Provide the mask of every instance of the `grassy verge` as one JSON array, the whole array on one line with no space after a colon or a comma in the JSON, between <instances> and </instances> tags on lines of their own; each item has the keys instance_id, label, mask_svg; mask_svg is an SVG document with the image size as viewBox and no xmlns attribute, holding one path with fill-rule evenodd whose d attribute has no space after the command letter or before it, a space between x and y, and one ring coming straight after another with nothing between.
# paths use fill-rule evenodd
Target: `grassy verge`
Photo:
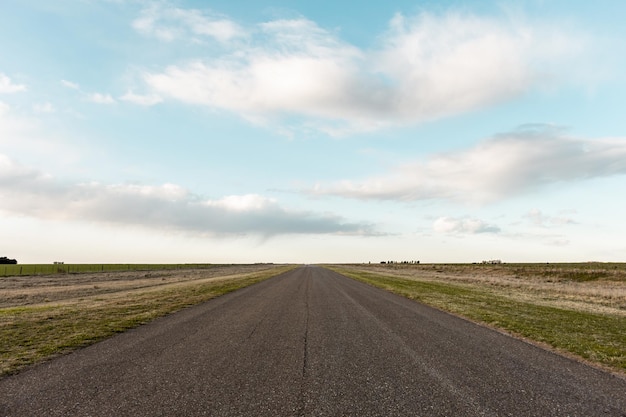
<instances>
[{"instance_id":1,"label":"grassy verge","mask_svg":"<svg viewBox=\"0 0 626 417\"><path fill-rule=\"evenodd\" d=\"M436 282L429 280L411 279L338 267L328 267L346 276L424 303L512 333L539 342L547 344L560 351L566 352L604 366L622 373L626 372L626 317L559 308L516 300L505 295L494 294L491 290L456 283Z\"/></svg>"},{"instance_id":2,"label":"grassy verge","mask_svg":"<svg viewBox=\"0 0 626 417\"><path fill-rule=\"evenodd\" d=\"M26 366L98 341L142 324L159 317L256 283L292 269L294 266L284 266L258 272L222 277L218 279L205 279L119 293L82 298L65 302L0 308L0 376L12 373Z\"/></svg>"}]
</instances>

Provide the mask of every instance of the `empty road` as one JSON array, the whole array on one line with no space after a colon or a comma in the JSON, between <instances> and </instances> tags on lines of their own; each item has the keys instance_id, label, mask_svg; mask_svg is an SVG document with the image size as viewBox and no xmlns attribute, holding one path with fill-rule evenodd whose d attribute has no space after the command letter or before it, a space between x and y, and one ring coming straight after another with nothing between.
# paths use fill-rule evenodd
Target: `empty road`
<instances>
[{"instance_id":1,"label":"empty road","mask_svg":"<svg viewBox=\"0 0 626 417\"><path fill-rule=\"evenodd\" d=\"M349 279L320 267L304 267L158 320L95 345L0 380L0 416L403 416L626 416L626 380L598 370L420 304Z\"/></svg>"}]
</instances>

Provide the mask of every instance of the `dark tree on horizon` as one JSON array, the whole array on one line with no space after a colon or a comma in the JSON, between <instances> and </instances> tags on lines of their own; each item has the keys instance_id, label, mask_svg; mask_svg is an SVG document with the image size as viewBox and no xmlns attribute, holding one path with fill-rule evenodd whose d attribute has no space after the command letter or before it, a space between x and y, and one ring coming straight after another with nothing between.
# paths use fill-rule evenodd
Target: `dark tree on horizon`
<instances>
[{"instance_id":1,"label":"dark tree on horizon","mask_svg":"<svg viewBox=\"0 0 626 417\"><path fill-rule=\"evenodd\" d=\"M10 259L6 257L0 257L0 264L16 264L18 263L16 259Z\"/></svg>"}]
</instances>

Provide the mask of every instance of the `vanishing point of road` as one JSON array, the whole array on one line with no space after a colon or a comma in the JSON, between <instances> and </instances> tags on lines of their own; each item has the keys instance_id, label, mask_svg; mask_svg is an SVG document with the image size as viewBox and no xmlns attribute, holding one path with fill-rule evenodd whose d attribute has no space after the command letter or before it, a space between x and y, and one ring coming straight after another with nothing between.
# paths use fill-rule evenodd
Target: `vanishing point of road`
<instances>
[{"instance_id":1,"label":"vanishing point of road","mask_svg":"<svg viewBox=\"0 0 626 417\"><path fill-rule=\"evenodd\" d=\"M325 269L306 266L158 320L76 352L42 364L0 381L0 416L419 416L626 416L626 379L585 365L473 323L355 281Z\"/></svg>"}]
</instances>

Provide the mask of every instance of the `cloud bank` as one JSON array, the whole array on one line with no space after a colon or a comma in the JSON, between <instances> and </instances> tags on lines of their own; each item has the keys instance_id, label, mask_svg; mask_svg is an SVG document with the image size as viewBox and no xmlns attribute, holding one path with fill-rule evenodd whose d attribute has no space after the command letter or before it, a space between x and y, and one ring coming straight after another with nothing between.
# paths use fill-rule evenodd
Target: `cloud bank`
<instances>
[{"instance_id":1,"label":"cloud bank","mask_svg":"<svg viewBox=\"0 0 626 417\"><path fill-rule=\"evenodd\" d=\"M144 71L142 78L151 94L191 104L233 112L252 122L265 125L303 118L302 125L335 135L422 122L484 107L512 99L541 86L559 82L567 76L566 67L571 64L584 44L582 37L558 28L494 18L481 17L451 12L443 15L423 14L416 17L397 15L391 20L387 31L372 48L360 48L340 39L338 35L305 18L271 21L257 25L245 31L228 19L207 16L198 11L153 7L145 11L133 24L137 31L168 41L184 37L183 31L175 28L187 21L185 32L206 33L222 43L220 52L196 57L158 71ZM164 15L179 23L174 25L163 22ZM223 30L211 29L218 24Z\"/></svg>"},{"instance_id":2,"label":"cloud bank","mask_svg":"<svg viewBox=\"0 0 626 417\"><path fill-rule=\"evenodd\" d=\"M420 160L396 167L392 172L360 181L347 180L328 185L319 184L305 192L317 195L331 195L359 199L414 201L419 200L445 200L476 203L487 203L530 192L548 185L626 174L626 139L600 139L588 140L566 137L561 130L546 125L528 125L508 133L501 134L479 143L471 148L435 155L425 160Z\"/></svg>"},{"instance_id":3,"label":"cloud bank","mask_svg":"<svg viewBox=\"0 0 626 417\"><path fill-rule=\"evenodd\" d=\"M178 185L168 184L156 186L125 184L103 184L97 183L65 184L48 175L21 165L4 155L0 154L0 210L11 214L44 219L54 219L138 226L186 232L203 235L260 235L266 237L283 234L312 234L367 235L375 234L371 225L346 222L338 216L285 209L274 200L258 195L236 195L214 200L200 198Z\"/></svg>"}]
</instances>

